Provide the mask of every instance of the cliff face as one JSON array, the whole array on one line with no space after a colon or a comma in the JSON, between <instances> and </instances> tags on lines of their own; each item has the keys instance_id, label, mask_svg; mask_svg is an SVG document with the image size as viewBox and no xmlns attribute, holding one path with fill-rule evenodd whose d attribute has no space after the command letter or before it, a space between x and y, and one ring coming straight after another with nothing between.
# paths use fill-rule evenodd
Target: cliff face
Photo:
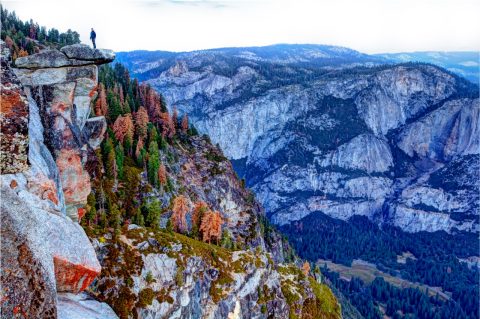
<instances>
[{"instance_id":1,"label":"cliff face","mask_svg":"<svg viewBox=\"0 0 480 319\"><path fill-rule=\"evenodd\" d=\"M380 223L390 223L410 232L443 230L450 232L456 229L474 232L478 231L479 202L478 183L479 142L478 138L479 116L478 87L435 66L416 64L362 68L320 65L308 58L302 63L255 58L260 54L243 55L236 52L222 52L222 58L211 59L208 51L155 58L155 53L146 54L141 52L120 54L120 59L129 61L132 71L164 93L169 105L175 105L182 111L188 112L193 122L201 132L207 133L223 150L253 189L275 223L284 224L317 211L345 220L354 215L364 215ZM449 171L448 178L440 177L440 171Z\"/></svg>"},{"instance_id":2,"label":"cliff face","mask_svg":"<svg viewBox=\"0 0 480 319\"><path fill-rule=\"evenodd\" d=\"M120 318L218 318L288 318L292 316L303 317L321 315L326 318L340 318L340 308L335 298L327 286L304 274L287 254L289 248L282 238L263 220L264 212L249 190L244 187L234 173L231 163L225 158L219 149L211 144L206 137L192 136L185 142L180 139L160 151L161 162L166 166L172 189L168 191L155 188L141 194L146 202L159 199L162 212L160 225L164 227L171 214L173 200L182 193L191 208L194 203L204 202L212 209L220 212L224 221L223 230L232 241L230 247L206 243L190 237L163 229L146 228L135 224L126 225L116 232L96 228L89 233L102 266L102 273L89 291L98 299L111 305ZM192 215L188 212L187 221L191 230ZM141 184L147 183L145 174L141 174Z\"/></svg>"},{"instance_id":3,"label":"cliff face","mask_svg":"<svg viewBox=\"0 0 480 319\"><path fill-rule=\"evenodd\" d=\"M90 191L90 178L84 167L88 152L98 147L106 127L105 118L89 118L91 94L97 83L97 64L108 63L114 59L113 53L105 50L94 52L86 46L78 45L63 48L62 52L53 50L17 59L15 69L11 64L8 51L2 41L2 103L1 107L2 145L1 177L2 207L2 244L1 248L3 301L2 315L12 317L16 315L31 318L56 318L58 314L65 314L64 304L58 297L60 293L77 293L83 291L101 271L94 249L78 221L82 216L86 198Z\"/></svg>"}]
</instances>

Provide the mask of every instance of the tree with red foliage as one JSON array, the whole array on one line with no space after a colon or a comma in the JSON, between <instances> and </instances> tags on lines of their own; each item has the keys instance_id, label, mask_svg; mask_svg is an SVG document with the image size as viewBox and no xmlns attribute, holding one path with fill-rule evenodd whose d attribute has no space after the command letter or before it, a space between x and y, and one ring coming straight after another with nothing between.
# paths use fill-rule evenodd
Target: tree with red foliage
<instances>
[{"instance_id":1,"label":"tree with red foliage","mask_svg":"<svg viewBox=\"0 0 480 319\"><path fill-rule=\"evenodd\" d=\"M207 211L204 215L202 219L200 227L200 231L202 234L202 239L204 242L211 243L212 240L214 240L218 243L219 239L221 238L222 226L223 221L220 212L216 211Z\"/></svg>"},{"instance_id":2,"label":"tree with red foliage","mask_svg":"<svg viewBox=\"0 0 480 319\"><path fill-rule=\"evenodd\" d=\"M161 164L158 171L158 180L161 185L166 185L167 181L167 175L166 168L164 164Z\"/></svg>"},{"instance_id":3,"label":"tree with red foliage","mask_svg":"<svg viewBox=\"0 0 480 319\"><path fill-rule=\"evenodd\" d=\"M134 126L133 123L132 118L130 113L123 116L119 116L116 120L113 126L113 130L116 138L119 142L123 144L125 138L128 138L131 142L133 139Z\"/></svg>"},{"instance_id":4,"label":"tree with red foliage","mask_svg":"<svg viewBox=\"0 0 480 319\"><path fill-rule=\"evenodd\" d=\"M309 274L311 269L310 265L308 261L305 261L303 265L302 266L302 270L305 276L309 276L307 275Z\"/></svg>"},{"instance_id":5,"label":"tree with red foliage","mask_svg":"<svg viewBox=\"0 0 480 319\"><path fill-rule=\"evenodd\" d=\"M189 115L185 114L182 119L181 126L182 131L183 133L187 133L187 132L189 128L188 116Z\"/></svg>"},{"instance_id":6,"label":"tree with red foliage","mask_svg":"<svg viewBox=\"0 0 480 319\"><path fill-rule=\"evenodd\" d=\"M135 114L135 128L138 139L143 141L146 138L147 134L147 126L149 122L149 117L147 111L142 105Z\"/></svg>"},{"instance_id":7,"label":"tree with red foliage","mask_svg":"<svg viewBox=\"0 0 480 319\"><path fill-rule=\"evenodd\" d=\"M190 209L189 204L187 198L183 195L179 195L174 199L173 206L172 222L175 231L181 233L186 233L188 229L187 227L186 216Z\"/></svg>"},{"instance_id":8,"label":"tree with red foliage","mask_svg":"<svg viewBox=\"0 0 480 319\"><path fill-rule=\"evenodd\" d=\"M105 88L103 84L104 83L100 83L98 87L98 91L99 95L96 102L95 107L95 115L98 116L104 116L107 114L108 108L106 97Z\"/></svg>"},{"instance_id":9,"label":"tree with red foliage","mask_svg":"<svg viewBox=\"0 0 480 319\"><path fill-rule=\"evenodd\" d=\"M141 155L141 150L143 149L144 145L144 144L143 140L139 139L136 146L135 153L135 157L138 159Z\"/></svg>"},{"instance_id":10,"label":"tree with red foliage","mask_svg":"<svg viewBox=\"0 0 480 319\"><path fill-rule=\"evenodd\" d=\"M174 106L172 114L172 121L175 128L178 126L178 111L176 107L177 106Z\"/></svg>"},{"instance_id":11,"label":"tree with red foliage","mask_svg":"<svg viewBox=\"0 0 480 319\"><path fill-rule=\"evenodd\" d=\"M162 112L161 114L161 118L160 122L162 126L162 137L168 136L167 137L171 138L175 135L176 131L176 130L171 117L169 116L168 112Z\"/></svg>"}]
</instances>

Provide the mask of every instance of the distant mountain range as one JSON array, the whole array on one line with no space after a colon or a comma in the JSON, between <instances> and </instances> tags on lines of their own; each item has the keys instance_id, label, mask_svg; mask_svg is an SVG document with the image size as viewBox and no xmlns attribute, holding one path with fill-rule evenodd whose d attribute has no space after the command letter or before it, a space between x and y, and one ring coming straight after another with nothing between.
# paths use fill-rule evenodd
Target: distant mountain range
<instances>
[{"instance_id":1,"label":"distant mountain range","mask_svg":"<svg viewBox=\"0 0 480 319\"><path fill-rule=\"evenodd\" d=\"M407 52L397 53L377 54L376 56L399 62L421 62L435 64L464 77L474 83L480 83L480 53L473 51L452 52L444 51L427 51L425 52Z\"/></svg>"},{"instance_id":2,"label":"distant mountain range","mask_svg":"<svg viewBox=\"0 0 480 319\"><path fill-rule=\"evenodd\" d=\"M480 52L472 51L430 51L414 52L384 53L369 55L344 47L308 44L278 44L269 46L256 47L223 48L185 52L155 51L138 50L129 52L122 52L118 54L120 62L126 65L141 80L151 79L155 73L166 70L164 68L180 56L188 56L206 54L213 56L221 55L260 61L266 61L280 63L286 63L294 65L309 64L314 63L335 66L355 63L378 64L412 62L418 62L435 64L463 77L476 84L480 84Z\"/></svg>"},{"instance_id":3,"label":"distant mountain range","mask_svg":"<svg viewBox=\"0 0 480 319\"><path fill-rule=\"evenodd\" d=\"M473 69L475 59L467 54L463 59L443 59L444 67L432 65L434 53L427 62L412 63L420 59L404 53L402 63L395 56L367 55L345 48L316 45L277 45L268 47L230 48L178 53L138 51L119 53L116 58L126 65L135 77L150 84L163 95L168 105L177 107L180 113L186 113L201 133L207 133L233 163L236 171L256 193L271 221L278 225L301 256L310 260L326 259L350 266L353 260L360 259L373 263L381 270L410 281L443 288L455 301L437 310L440 318L478 318L478 269L466 266L478 260L480 200L479 170L480 166L480 103L478 86L459 75L460 66ZM344 318L383 318L372 302L386 302L379 296L365 298L363 283L340 281L328 271L323 272L362 315L343 313ZM402 305L411 302L399 292L389 300ZM429 308L416 300L414 309ZM412 257L403 263L397 258L406 254ZM373 285L383 288L385 283L376 281ZM430 318L424 315L411 318ZM350 308L344 302L342 308Z\"/></svg>"},{"instance_id":4,"label":"distant mountain range","mask_svg":"<svg viewBox=\"0 0 480 319\"><path fill-rule=\"evenodd\" d=\"M420 63L394 64L392 58L368 55L342 47L318 45L282 45L262 47L226 48L181 53L137 51L117 54L117 59L126 65L136 77L149 83L165 96L168 105L176 106L182 114L186 112L202 133L207 133L234 163L237 171L256 192L273 221L278 224L286 224L317 211L345 220L354 215L363 215L380 222L388 222L411 232L461 229L478 232L478 198L475 194L476 184L467 170L451 177L468 179L470 192L460 183L449 183L463 186L448 190L442 185L435 185L429 176L441 168L448 170L451 161L472 154L476 159L462 158L462 162L471 161L470 170L478 165L477 161L478 87L458 76L438 67ZM452 169L466 166L452 163ZM417 133L419 128L425 131L421 137Z\"/></svg>"}]
</instances>

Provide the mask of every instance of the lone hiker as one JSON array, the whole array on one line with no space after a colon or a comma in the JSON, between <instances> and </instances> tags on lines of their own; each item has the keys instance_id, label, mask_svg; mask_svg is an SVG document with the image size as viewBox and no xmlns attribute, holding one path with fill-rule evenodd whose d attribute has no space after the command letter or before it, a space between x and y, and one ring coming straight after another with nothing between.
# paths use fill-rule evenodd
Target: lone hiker
<instances>
[{"instance_id":1,"label":"lone hiker","mask_svg":"<svg viewBox=\"0 0 480 319\"><path fill-rule=\"evenodd\" d=\"M93 44L93 48L96 49L95 38L96 40L96 34L93 28L91 29L90 38Z\"/></svg>"}]
</instances>

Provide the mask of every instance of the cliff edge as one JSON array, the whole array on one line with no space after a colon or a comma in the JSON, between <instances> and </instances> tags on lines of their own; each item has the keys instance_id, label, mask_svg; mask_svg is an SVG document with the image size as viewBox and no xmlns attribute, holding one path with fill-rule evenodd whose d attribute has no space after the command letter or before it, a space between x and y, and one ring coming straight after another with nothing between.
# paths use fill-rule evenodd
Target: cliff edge
<instances>
[{"instance_id":1,"label":"cliff edge","mask_svg":"<svg viewBox=\"0 0 480 319\"><path fill-rule=\"evenodd\" d=\"M83 215L87 197L91 190L90 177L85 168L89 153L98 147L106 129L105 117L90 117L90 102L94 98L98 72L97 65L112 62L116 55L110 50L93 50L84 45L71 45L58 50L46 50L36 54L16 59L14 68L11 61L9 51L2 41L1 46L2 77L1 81L2 97L0 117L1 133L1 211L2 317L57 318L61 310L58 293L78 293L84 290L100 272L101 268L92 245L78 221Z\"/></svg>"}]
</instances>

